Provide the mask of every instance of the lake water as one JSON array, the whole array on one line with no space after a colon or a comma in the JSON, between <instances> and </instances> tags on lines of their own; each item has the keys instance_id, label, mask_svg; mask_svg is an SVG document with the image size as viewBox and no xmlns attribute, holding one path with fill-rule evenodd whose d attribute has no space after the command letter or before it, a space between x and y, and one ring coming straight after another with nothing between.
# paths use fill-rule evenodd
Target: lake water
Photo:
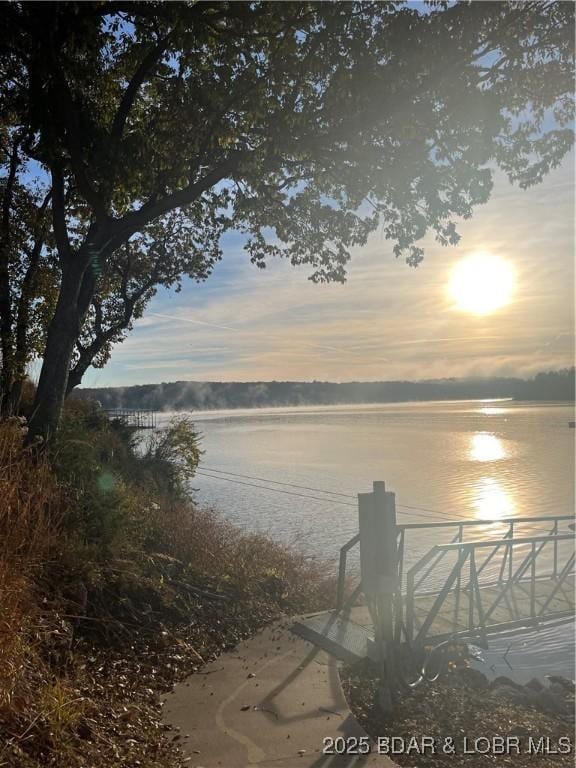
<instances>
[{"instance_id":1,"label":"lake water","mask_svg":"<svg viewBox=\"0 0 576 768\"><path fill-rule=\"evenodd\" d=\"M460 401L356 406L312 407L193 413L193 418L202 434L204 454L195 483L197 501L216 507L231 521L251 531L261 531L337 563L338 548L357 532L356 493L370 491L373 480L385 480L387 489L395 492L399 522L426 522L444 518L487 519L574 514L574 432L567 423L575 418L573 406L564 404L536 404L507 401ZM520 679L537 672L562 672L573 676L574 654L574 626L545 629L510 640L526 652L517 658ZM446 530L431 535L429 531L411 532L407 558L409 564L426 552L433 543L447 541ZM521 532L526 535L547 532L541 525L527 524ZM498 526L482 533L482 537L498 533ZM506 663L501 672L512 674Z\"/></svg>"}]
</instances>

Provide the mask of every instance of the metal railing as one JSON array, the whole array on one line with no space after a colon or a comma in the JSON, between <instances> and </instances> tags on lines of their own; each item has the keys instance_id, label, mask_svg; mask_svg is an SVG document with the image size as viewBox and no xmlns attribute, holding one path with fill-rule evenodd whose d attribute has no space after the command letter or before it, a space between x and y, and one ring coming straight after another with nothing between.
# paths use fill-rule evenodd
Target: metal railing
<instances>
[{"instance_id":1,"label":"metal railing","mask_svg":"<svg viewBox=\"0 0 576 768\"><path fill-rule=\"evenodd\" d=\"M475 628L484 632L495 610L508 593L512 584L525 580L530 581L530 620L541 619L574 568L574 554L561 566L559 548L560 542L574 541L573 533L561 533L560 523L574 520L573 515L531 517L511 517L492 520L458 520L397 524L397 562L399 587L394 600L394 632L396 641L400 642L403 633L409 642L422 641L446 599L452 591L459 602L461 590L465 592L469 603L468 631ZM417 595L417 591L450 553L459 555L441 588L423 593L436 596L431 610L415 637L414 601ZM407 571L404 591L403 586L407 534L411 531L428 529L457 529L449 542L434 546ZM358 533L341 547L340 552L336 602L337 610L341 611L355 600L362 588L361 582L348 598L345 597L347 560L349 552L361 540ZM556 581L543 606L536 610L536 566L543 549L551 550L551 569L547 577ZM490 528L497 525L505 529L497 539L465 540L464 531ZM490 584L500 587L495 600L485 609L479 589ZM522 525L533 526L544 525L549 530L541 535L529 536L518 535ZM498 575L489 574L491 580L481 585L480 577L491 563ZM517 557L520 549L530 545L530 553L519 561ZM481 560L477 553L488 549L485 557ZM465 579L464 566L468 563L468 573ZM501 562L497 560L499 553L503 555Z\"/></svg>"},{"instance_id":2,"label":"metal railing","mask_svg":"<svg viewBox=\"0 0 576 768\"><path fill-rule=\"evenodd\" d=\"M336 606L339 611L344 607L345 603L346 573L347 561L347 557L349 550L359 543L361 535L357 534L340 548L338 578L337 583Z\"/></svg>"},{"instance_id":3,"label":"metal railing","mask_svg":"<svg viewBox=\"0 0 576 768\"><path fill-rule=\"evenodd\" d=\"M575 556L573 551L567 556L564 564L559 568L559 542L574 542L573 533L556 533L546 535L519 537L508 535L496 541L490 540L459 541L435 546L410 569L407 574L404 610L396 619L402 623L407 642L419 644L424 643L434 623L450 594L455 596L454 614L458 615L461 592L465 593L468 604L468 619L465 632L478 632L481 636L503 625L530 625L545 618L562 617L574 612L574 605L562 611L549 611L550 605L570 575L574 573ZM430 563L438 560L439 555L447 555L456 553L457 559L443 585L438 592L417 593L418 585L422 583L422 578L415 579L424 568L428 573ZM507 622L491 621L495 611L520 582L528 585L529 609L525 616L515 616L511 613ZM504 551L498 579L482 584L480 578L481 573L500 550ZM435 599L417 630L415 626L416 616L415 604L418 597L433 595ZM549 591L544 597L544 603L538 606L536 591L537 581L549 581ZM530 552L521 559L515 570L512 566L514 551L528 546ZM549 572L545 569L550 563L549 558L544 562L542 554L546 547L553 550L552 565ZM480 565L480 550L490 550ZM461 586L467 563L468 567L466 586ZM506 562L508 566L507 574L504 578ZM538 574L538 564L544 565Z\"/></svg>"},{"instance_id":4,"label":"metal railing","mask_svg":"<svg viewBox=\"0 0 576 768\"><path fill-rule=\"evenodd\" d=\"M457 528L456 532L449 543L464 543L464 531L473 528L486 528L494 526L508 527L499 540L513 538L521 525L550 525L549 536L555 536L559 535L559 524L564 521L566 522L575 520L573 515L557 515L558 516L516 517L508 517L490 520L463 520L422 523L411 523L399 525L399 576L402 580L406 531L430 529ZM429 569L421 577L416 587L420 586L443 559L446 555L446 551L439 551L435 560L431 562ZM481 571L490 563L503 544L492 540L494 550L482 566ZM557 572L558 562L558 551L557 543L554 549L554 576ZM512 571L512 562L510 561L508 570ZM502 580L502 572L499 579ZM504 562L502 569L506 566Z\"/></svg>"}]
</instances>

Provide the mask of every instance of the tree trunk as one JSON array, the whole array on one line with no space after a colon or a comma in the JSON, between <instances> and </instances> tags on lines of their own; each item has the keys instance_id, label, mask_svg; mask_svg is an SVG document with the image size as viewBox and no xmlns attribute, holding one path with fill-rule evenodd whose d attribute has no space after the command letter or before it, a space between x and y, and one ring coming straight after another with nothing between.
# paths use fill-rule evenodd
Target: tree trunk
<instances>
[{"instance_id":1,"label":"tree trunk","mask_svg":"<svg viewBox=\"0 0 576 768\"><path fill-rule=\"evenodd\" d=\"M69 372L66 393L66 397L71 394L74 388L80 385L82 381L83 376L90 364L87 363L82 365L75 365Z\"/></svg>"},{"instance_id":2,"label":"tree trunk","mask_svg":"<svg viewBox=\"0 0 576 768\"><path fill-rule=\"evenodd\" d=\"M10 155L9 171L6 178L2 201L0 244L0 349L2 366L0 374L0 417L11 416L10 394L14 381L14 350L12 334L12 299L10 281L11 235L12 207L14 190L19 162L18 152L20 139L16 137L14 141Z\"/></svg>"},{"instance_id":3,"label":"tree trunk","mask_svg":"<svg viewBox=\"0 0 576 768\"><path fill-rule=\"evenodd\" d=\"M1 243L0 266L0 352L1 360L0 383L0 417L5 418L12 415L11 399L10 395L14 382L15 375L14 366L14 358L12 302L10 287L9 260L9 247L8 238Z\"/></svg>"},{"instance_id":4,"label":"tree trunk","mask_svg":"<svg viewBox=\"0 0 576 768\"><path fill-rule=\"evenodd\" d=\"M19 411L24 381L24 378L16 378L13 382L9 391L6 396L3 404L5 415L16 415Z\"/></svg>"},{"instance_id":5,"label":"tree trunk","mask_svg":"<svg viewBox=\"0 0 576 768\"><path fill-rule=\"evenodd\" d=\"M35 286L45 234L45 226L41 224L32 249L30 253L30 260L22 281L15 317L15 343L13 367L14 375L12 386L6 396L6 403L5 407L11 415L18 413L28 363L30 358L29 339L29 326L32 303L35 297ZM49 198L48 194L39 210L40 218L44 214Z\"/></svg>"},{"instance_id":6,"label":"tree trunk","mask_svg":"<svg viewBox=\"0 0 576 768\"><path fill-rule=\"evenodd\" d=\"M12 340L11 305L9 291L0 290L0 338L1 360L0 383L0 417L6 417L11 415L10 394L13 385L14 377L14 372L13 367L14 360ZM4 269L0 266L0 286L8 286L8 276L4 274Z\"/></svg>"},{"instance_id":7,"label":"tree trunk","mask_svg":"<svg viewBox=\"0 0 576 768\"><path fill-rule=\"evenodd\" d=\"M86 303L87 284L94 285L94 277L85 275L90 263L89 247L84 246L69 259L63 270L61 288L54 315L49 327L41 372L29 427L29 438L33 439L39 436L46 440L55 432L58 426L66 393L69 370L75 343L80 334L81 328L89 303Z\"/></svg>"}]
</instances>

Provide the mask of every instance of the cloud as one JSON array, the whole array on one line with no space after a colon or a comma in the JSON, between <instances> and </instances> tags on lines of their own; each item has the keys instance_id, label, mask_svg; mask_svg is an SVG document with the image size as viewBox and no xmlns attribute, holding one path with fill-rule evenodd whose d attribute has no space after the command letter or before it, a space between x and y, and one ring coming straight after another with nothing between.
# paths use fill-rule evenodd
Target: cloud
<instances>
[{"instance_id":1,"label":"cloud","mask_svg":"<svg viewBox=\"0 0 576 768\"><path fill-rule=\"evenodd\" d=\"M236 329L226 326L220 325L197 319L195 319L181 315L168 315L150 312L148 316L166 319L177 322L183 322L215 328L228 331L235 331Z\"/></svg>"}]
</instances>

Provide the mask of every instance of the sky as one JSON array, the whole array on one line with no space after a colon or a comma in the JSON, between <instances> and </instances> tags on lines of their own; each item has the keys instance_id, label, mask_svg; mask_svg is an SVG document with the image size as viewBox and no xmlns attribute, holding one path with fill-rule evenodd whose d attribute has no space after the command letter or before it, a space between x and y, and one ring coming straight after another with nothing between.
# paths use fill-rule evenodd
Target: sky
<instances>
[{"instance_id":1,"label":"sky","mask_svg":"<svg viewBox=\"0 0 576 768\"><path fill-rule=\"evenodd\" d=\"M345 284L316 285L309 281L306 269L277 260L261 271L250 264L239 235L226 235L223 258L205 284L186 282L181 293L163 291L154 298L128 338L115 348L106 368L87 372L82 386L102 387L187 380L212 381L327 380L331 381L414 380L434 378L500 375L523 376L574 365L574 158L572 154L539 185L527 191L511 186L505 177L498 174L490 202L476 209L472 220L458 223L462 241L456 246L441 247L431 235L424 238L425 260L416 270L393 256L391 243L375 232L365 247L354 249ZM481 316L457 309L447 290L454 268L460 261L480 251L504 260L515 272L511 301L491 314Z\"/></svg>"}]
</instances>

